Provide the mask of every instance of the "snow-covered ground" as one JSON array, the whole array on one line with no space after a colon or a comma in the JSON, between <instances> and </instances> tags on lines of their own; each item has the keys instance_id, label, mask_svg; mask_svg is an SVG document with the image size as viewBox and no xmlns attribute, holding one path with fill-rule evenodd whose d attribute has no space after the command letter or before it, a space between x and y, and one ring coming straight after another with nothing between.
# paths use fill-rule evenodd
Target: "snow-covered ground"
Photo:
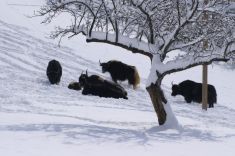
<instances>
[{"instance_id":1,"label":"snow-covered ground","mask_svg":"<svg viewBox=\"0 0 235 156\"><path fill-rule=\"evenodd\" d=\"M233 156L235 152L235 71L226 69L217 65L209 66L209 83L216 86L218 97L218 102L213 109L203 112L200 105L195 103L187 104L181 96L171 97L171 82L177 83L189 78L200 83L201 79L201 66L185 71L167 76L163 82L163 89L179 122L182 126L182 130L168 129L158 126L156 116L145 88L145 83L150 67L150 62L146 57L132 54L120 48L102 44L86 44L82 37L62 41L62 47L58 47L55 41L50 40L46 37L53 26L40 25L41 18L27 18L26 16L33 14L33 10L42 4L43 0L0 0L0 7L0 132L0 156L71 156L80 155L89 156L98 155L102 156L111 155L138 155L191 156L197 155L226 156ZM92 96L83 96L80 92L67 89L68 82L76 81L82 71L88 69L89 73L96 73L110 80L109 74L102 74L98 60L104 61L115 59L137 66L141 77L141 85L135 92L125 82L121 83L128 91L128 100L105 98L100 98ZM63 69L63 75L60 85L50 85L45 74L48 61L52 59L56 59L61 62Z\"/></svg>"}]
</instances>

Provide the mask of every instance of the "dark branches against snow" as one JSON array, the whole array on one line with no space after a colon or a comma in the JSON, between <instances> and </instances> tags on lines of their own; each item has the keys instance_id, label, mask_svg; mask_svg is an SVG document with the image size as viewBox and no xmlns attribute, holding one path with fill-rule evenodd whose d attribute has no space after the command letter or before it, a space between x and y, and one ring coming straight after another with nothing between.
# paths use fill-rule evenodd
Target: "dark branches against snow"
<instances>
[{"instance_id":1,"label":"dark branches against snow","mask_svg":"<svg viewBox=\"0 0 235 156\"><path fill-rule=\"evenodd\" d=\"M174 0L176 1L168 0L48 0L47 4L39 11L39 16L46 16L44 23L50 23L52 19L56 18L62 13L68 13L73 19L72 24L68 24L65 28L60 27L53 33L52 38L68 36L71 37L81 34L87 37L87 42L98 42L110 44L118 46L133 52L142 54L150 58L159 57L159 59L152 59L157 61L158 66L166 67L162 69L154 68L160 73L169 73L179 70L174 70L169 67L174 62L176 68L181 61L190 60L180 68L185 69L197 65L211 62L211 61L227 59L234 57L234 39L235 17L226 13L226 9L231 5L229 0ZM171 62L164 62L169 53L173 53L178 52L175 50L180 50L185 53L177 57ZM204 45L205 40L207 43L206 49Z\"/></svg>"}]
</instances>

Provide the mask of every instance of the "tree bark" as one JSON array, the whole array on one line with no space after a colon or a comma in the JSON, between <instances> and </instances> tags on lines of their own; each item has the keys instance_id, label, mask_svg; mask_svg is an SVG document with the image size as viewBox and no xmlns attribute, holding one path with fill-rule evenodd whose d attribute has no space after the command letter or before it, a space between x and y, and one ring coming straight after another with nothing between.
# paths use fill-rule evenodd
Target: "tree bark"
<instances>
[{"instance_id":1,"label":"tree bark","mask_svg":"<svg viewBox=\"0 0 235 156\"><path fill-rule=\"evenodd\" d=\"M208 68L206 64L203 65L202 82L203 80L202 87L202 108L203 110L207 110L208 100Z\"/></svg>"},{"instance_id":2,"label":"tree bark","mask_svg":"<svg viewBox=\"0 0 235 156\"><path fill-rule=\"evenodd\" d=\"M153 105L158 118L159 125L163 125L166 121L166 119L167 115L163 105L163 100L166 104L166 100L164 96L163 92L160 87L159 85L155 84L152 83L151 85L146 88L149 94Z\"/></svg>"}]
</instances>

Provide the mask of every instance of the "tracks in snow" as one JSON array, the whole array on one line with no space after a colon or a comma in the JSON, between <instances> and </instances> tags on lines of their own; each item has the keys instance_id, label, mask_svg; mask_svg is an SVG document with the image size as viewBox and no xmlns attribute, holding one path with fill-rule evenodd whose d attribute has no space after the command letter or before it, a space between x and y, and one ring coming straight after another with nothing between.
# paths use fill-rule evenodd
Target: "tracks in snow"
<instances>
[{"instance_id":1,"label":"tracks in snow","mask_svg":"<svg viewBox=\"0 0 235 156\"><path fill-rule=\"evenodd\" d=\"M29 31L23 27L8 24L0 20L0 62L1 70L0 78L1 84L0 96L1 100L0 111L3 113L22 113L54 117L59 119L64 118L69 118L77 120L79 124L85 124L82 126L74 126L77 128L87 129L91 130L96 125L98 134L105 135L105 131L110 132L112 137L124 133L124 137L128 138L128 135L142 135L142 132L134 131L130 129L126 131L113 128L118 126L131 127L135 129L144 129L156 125L155 113L153 112L153 108L147 93L143 87L135 91L128 87L124 81L123 85L128 89L129 100L117 100L113 99L99 98L92 96L82 96L80 92L69 90L67 88L68 83L77 79L79 74L84 70L88 68L95 73L100 73L98 62L93 62L87 59L80 57L76 51L65 47L58 48L57 46L29 35ZM199 124L205 124L210 127L208 131L213 131L213 127L225 127L231 129L235 129L235 114L233 108L228 108L218 104L214 109L210 109L207 113L201 111L199 107L195 104L190 105L181 100L181 98L172 99L168 90L166 94L177 116L181 118L199 122ZM58 87L49 85L45 74L48 61L55 58L61 62L63 70L63 75L61 83ZM155 139L164 136L147 133ZM188 132L190 128L190 123L185 123ZM148 116L154 116L149 121ZM143 130L143 134L146 135L147 131ZM93 123L91 127L86 126ZM44 126L47 128L49 127L42 125L42 130ZM65 125L61 125L63 130ZM169 88L163 88L166 90Z\"/></svg>"}]
</instances>

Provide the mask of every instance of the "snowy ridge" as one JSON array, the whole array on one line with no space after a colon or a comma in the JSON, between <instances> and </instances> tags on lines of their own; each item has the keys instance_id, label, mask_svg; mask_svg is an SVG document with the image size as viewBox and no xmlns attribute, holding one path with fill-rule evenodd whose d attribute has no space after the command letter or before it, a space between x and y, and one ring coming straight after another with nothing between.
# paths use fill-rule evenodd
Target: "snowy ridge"
<instances>
[{"instance_id":1,"label":"snowy ridge","mask_svg":"<svg viewBox=\"0 0 235 156\"><path fill-rule=\"evenodd\" d=\"M223 154L230 156L234 155L235 131L235 105L225 105L221 103L216 104L214 109L210 109L205 113L198 104L186 104L181 96L174 98L170 97L171 89L168 82L163 85L165 93L174 112L182 126L182 131L157 126L156 116L142 80L140 87L135 91L124 82L121 84L127 89L129 100L105 98L100 98L93 96L82 96L80 92L67 89L68 83L76 80L82 71L88 69L90 73L95 73L109 79L108 75L101 74L99 63L80 56L78 51L65 47L58 48L58 46L31 36L26 28L9 24L0 20L0 87L0 136L1 140L0 145L0 152L7 156L28 156L67 155L74 156L81 152L85 155L124 155L156 155L156 153L163 155L188 155L192 153L191 149L197 146L201 151L194 150L194 154L206 153L213 156ZM61 62L63 70L63 75L60 85L51 86L46 77L46 69L48 61L52 59L56 59ZM81 51L85 50L81 47Z\"/></svg>"}]
</instances>

